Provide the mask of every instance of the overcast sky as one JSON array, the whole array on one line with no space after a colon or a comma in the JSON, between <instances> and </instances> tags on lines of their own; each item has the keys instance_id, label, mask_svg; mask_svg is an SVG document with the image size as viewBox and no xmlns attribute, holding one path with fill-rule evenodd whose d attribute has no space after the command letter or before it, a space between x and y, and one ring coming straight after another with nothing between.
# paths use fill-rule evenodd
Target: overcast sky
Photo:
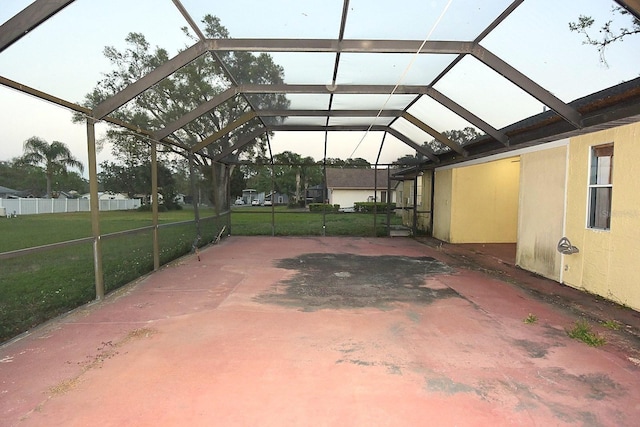
<instances>
[{"instance_id":1,"label":"overcast sky","mask_svg":"<svg viewBox=\"0 0 640 427\"><path fill-rule=\"evenodd\" d=\"M144 33L151 45L164 47L173 55L189 43L179 28L187 24L170 0L112 0L108 2L77 0L61 12L0 54L0 75L79 104L110 66L101 53L105 45L123 48L126 35L132 31ZM613 1L527 0L481 44L566 102L638 76L640 72L640 35L629 39L607 50L608 68L601 64L595 48L583 45L581 36L568 31L568 22L575 21L580 14L592 15L599 23L609 18ZM503 0L479 1L445 0L432 1L416 0L397 2L366 0L352 0L345 38L399 39L471 40L511 2ZM233 37L338 38L342 0L297 1L289 0L215 2L194 0L183 0L183 4L198 22L205 13L217 14ZM473 58L467 56L435 87L498 129L542 110L542 105ZM87 163L85 126L72 124L70 111L0 86L0 161L22 155L22 143L31 136L66 142L83 163ZM397 55L343 54L337 83L408 84L427 84L454 57L446 55ZM286 83L330 84L335 54L278 53L273 55L276 62L285 68ZM374 163L380 148L381 134L329 133L328 157L363 157ZM324 133L297 132L277 135L272 139L274 153L289 149L321 160L324 149ZM469 124L425 96L409 111L439 131L463 128ZM357 102L359 107L377 109L402 107L407 97L335 97L334 106L340 109ZM385 164L414 151L392 137L387 137L380 161ZM327 108L328 96L291 96L292 108ZM0 22L4 22L31 2L22 0L3 0L0 4ZM419 143L429 137L421 131L405 125L402 129ZM109 147L99 153L99 161L110 158ZM98 125L99 134L105 125Z\"/></svg>"}]
</instances>

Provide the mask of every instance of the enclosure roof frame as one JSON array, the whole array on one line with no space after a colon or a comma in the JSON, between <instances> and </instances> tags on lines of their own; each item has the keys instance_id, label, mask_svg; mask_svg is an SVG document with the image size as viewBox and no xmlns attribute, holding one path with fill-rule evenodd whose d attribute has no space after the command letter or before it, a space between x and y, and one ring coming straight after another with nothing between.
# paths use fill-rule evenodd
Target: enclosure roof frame
<instances>
[{"instance_id":1,"label":"enclosure roof frame","mask_svg":"<svg viewBox=\"0 0 640 427\"><path fill-rule=\"evenodd\" d=\"M349 18L349 0L343 0L339 34L337 38L234 38L212 39L205 36L180 0L171 0L189 26L196 34L199 40L147 74L90 109L0 76L0 84L12 88L83 114L95 120L103 120L141 134L145 137L202 155L204 148L230 136L245 124L253 120L260 122L260 129L249 134L258 139L266 132L300 130L345 131L349 130L380 131L390 134L425 156L431 165L462 161L468 156L489 156L497 150L507 151L523 144L534 144L565 135L575 135L612 126L622 121L637 120L640 109L640 78L609 88L617 97L587 105L583 101L596 93L572 102L564 102L538 83L482 45L481 41L522 4L524 0L514 0L472 40L350 39L344 38L345 28ZM433 87L466 56L471 56L550 109L534 131L528 130L529 123L540 114L498 130L481 118L479 114L464 107ZM144 129L109 115L153 86L205 54L210 54L220 66L230 83L229 87L163 128L154 130ZM242 84L221 57L221 52L283 53L335 53L333 78L330 84ZM336 84L337 73L341 63L341 54L360 54L458 55L430 84ZM463 147L436 130L427 118L414 115L408 110L424 95L484 132L483 136ZM37 0L0 26L0 53L71 4L75 0ZM251 109L207 137L189 146L170 138L173 133L238 96L242 97ZM328 109L260 110L250 101L251 94L330 94ZM351 108L340 110L333 108L334 96L344 94L415 95L415 99L402 109L384 109L378 110ZM421 131L430 135L447 149L437 153L392 126L397 120L404 120ZM372 124L365 127L357 125L329 126L330 117L358 118L369 117L389 117L393 120L387 125ZM326 126L308 125L273 125L266 122L265 117L326 117ZM614 0L635 17L640 18L640 0ZM226 156L208 156L219 160L253 141L245 135L233 144L234 150L222 149ZM622 86L627 92L619 94Z\"/></svg>"}]
</instances>

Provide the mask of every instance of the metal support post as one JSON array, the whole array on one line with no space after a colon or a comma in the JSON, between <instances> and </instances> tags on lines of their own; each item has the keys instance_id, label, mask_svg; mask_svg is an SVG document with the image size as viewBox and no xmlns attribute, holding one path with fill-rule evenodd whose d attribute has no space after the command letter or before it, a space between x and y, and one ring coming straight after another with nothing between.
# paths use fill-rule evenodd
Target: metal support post
<instances>
[{"instance_id":1,"label":"metal support post","mask_svg":"<svg viewBox=\"0 0 640 427\"><path fill-rule=\"evenodd\" d=\"M419 175L417 173L414 179L413 204L413 222L412 231L414 238L417 234L417 226L418 208L417 201L418 183L418 179Z\"/></svg>"},{"instance_id":2,"label":"metal support post","mask_svg":"<svg viewBox=\"0 0 640 427\"><path fill-rule=\"evenodd\" d=\"M151 191L152 199L152 210L153 242L153 254L154 270L158 270L160 266L159 247L158 213L159 209L158 184L158 174L157 151L157 143L154 141L149 141L151 145L151 180L152 187Z\"/></svg>"},{"instance_id":3,"label":"metal support post","mask_svg":"<svg viewBox=\"0 0 640 427\"><path fill-rule=\"evenodd\" d=\"M387 236L391 235L390 234L391 214L391 189L390 168L388 165L387 170L387 200L385 201L386 205L386 222Z\"/></svg>"},{"instance_id":4,"label":"metal support post","mask_svg":"<svg viewBox=\"0 0 640 427\"><path fill-rule=\"evenodd\" d=\"M377 175L378 167L377 162L374 167L374 195L373 199L374 203L373 212L373 237L377 237L377 229L376 231L377 223L377 198L378 184Z\"/></svg>"},{"instance_id":5,"label":"metal support post","mask_svg":"<svg viewBox=\"0 0 640 427\"><path fill-rule=\"evenodd\" d=\"M87 133L89 174L90 194L90 204L93 244L95 286L96 300L102 300L105 295L102 252L100 231L99 212L99 203L97 169L96 141L95 136L95 119L87 116Z\"/></svg>"},{"instance_id":6,"label":"metal support post","mask_svg":"<svg viewBox=\"0 0 640 427\"><path fill-rule=\"evenodd\" d=\"M201 237L200 222L199 204L200 204L198 188L197 187L194 160L194 156L193 152L189 152L189 164L190 178L192 197L192 202L194 209L194 218L196 230L196 235L194 240L193 247L194 253L198 246L199 241Z\"/></svg>"}]
</instances>

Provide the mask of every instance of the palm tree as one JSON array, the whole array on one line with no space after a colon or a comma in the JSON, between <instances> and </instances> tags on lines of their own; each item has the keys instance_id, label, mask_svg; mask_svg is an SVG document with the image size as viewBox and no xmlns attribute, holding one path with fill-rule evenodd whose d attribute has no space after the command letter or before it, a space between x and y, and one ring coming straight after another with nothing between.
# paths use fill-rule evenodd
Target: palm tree
<instances>
[{"instance_id":1,"label":"palm tree","mask_svg":"<svg viewBox=\"0 0 640 427\"><path fill-rule=\"evenodd\" d=\"M24 154L22 158L24 163L36 166L44 166L46 178L47 192L46 197L51 197L51 187L54 174L60 173L66 176L68 167L74 167L83 173L84 167L82 163L73 157L68 147L64 143L57 141L53 141L50 145L47 141L35 136L28 139L24 144Z\"/></svg>"}]
</instances>

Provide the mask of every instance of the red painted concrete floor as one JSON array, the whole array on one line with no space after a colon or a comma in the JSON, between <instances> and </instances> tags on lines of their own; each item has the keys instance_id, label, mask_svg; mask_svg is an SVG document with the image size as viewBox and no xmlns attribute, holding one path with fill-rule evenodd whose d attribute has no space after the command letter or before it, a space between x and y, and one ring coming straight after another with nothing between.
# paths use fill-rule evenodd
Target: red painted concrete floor
<instances>
[{"instance_id":1,"label":"red painted concrete floor","mask_svg":"<svg viewBox=\"0 0 640 427\"><path fill-rule=\"evenodd\" d=\"M508 425L541 426L612 426L637 425L640 418L640 363L637 314L532 275L478 250L406 239L232 237L201 252L201 262L192 256L170 265L100 302L76 311L0 348L0 426L172 425L204 426L219 425L304 426L363 425L495 426ZM565 332L582 316L609 341L597 349L569 338ZM619 320L622 328L616 332L599 326L598 320ZM530 313L538 318L534 324L523 321ZM448 266L423 258L432 256Z\"/></svg>"}]
</instances>

